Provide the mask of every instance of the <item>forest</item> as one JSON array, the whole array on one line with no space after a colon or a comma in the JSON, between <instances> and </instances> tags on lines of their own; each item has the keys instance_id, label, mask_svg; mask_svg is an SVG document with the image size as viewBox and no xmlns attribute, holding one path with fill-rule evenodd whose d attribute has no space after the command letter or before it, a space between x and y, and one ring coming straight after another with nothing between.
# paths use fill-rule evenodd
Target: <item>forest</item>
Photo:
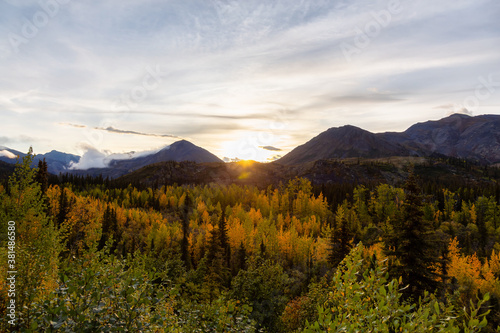
<instances>
[{"instance_id":1,"label":"forest","mask_svg":"<svg viewBox=\"0 0 500 333\"><path fill-rule=\"evenodd\" d=\"M31 169L32 154L28 154L0 189L0 278L0 332L343 332L497 332L500 324L500 204L498 194L493 190L486 193L468 188L446 188L416 176L410 166L405 183L398 187L387 184L359 184L343 191L313 184L306 178L296 178L276 186L266 187L215 184L195 185L158 184L144 189L132 185L112 186L106 181L87 178L51 181L43 162ZM9 221L16 221L16 319L13 326L7 314L10 301L8 279Z\"/></svg>"}]
</instances>

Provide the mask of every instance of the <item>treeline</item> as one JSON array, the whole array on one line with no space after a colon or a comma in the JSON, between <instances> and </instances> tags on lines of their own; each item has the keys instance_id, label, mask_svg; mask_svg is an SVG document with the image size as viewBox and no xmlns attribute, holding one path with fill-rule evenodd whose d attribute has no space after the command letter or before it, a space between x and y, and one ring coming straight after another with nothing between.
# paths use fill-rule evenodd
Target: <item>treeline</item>
<instances>
[{"instance_id":1,"label":"treeline","mask_svg":"<svg viewBox=\"0 0 500 333\"><path fill-rule=\"evenodd\" d=\"M0 188L0 217L2 221L1 260L6 263L6 221L16 220L19 252L17 291L18 319L15 327L9 326L3 314L1 324L2 331L69 331L240 332L321 332L329 329L350 330L415 331L416 327L445 331L494 331L500 322L500 207L495 196L478 196L468 200L459 192L442 189L435 195L426 194L412 173L402 188L383 184L341 189L335 207L327 198L332 194L323 186L326 196L306 179L297 178L284 185L264 189L233 185L162 186L157 188L107 187L106 181L74 183L75 179L50 185L42 162L39 169L30 169L29 154L5 187ZM7 290L2 283L0 293L2 314L6 311ZM5 281L7 270L3 263L0 276Z\"/></svg>"}]
</instances>

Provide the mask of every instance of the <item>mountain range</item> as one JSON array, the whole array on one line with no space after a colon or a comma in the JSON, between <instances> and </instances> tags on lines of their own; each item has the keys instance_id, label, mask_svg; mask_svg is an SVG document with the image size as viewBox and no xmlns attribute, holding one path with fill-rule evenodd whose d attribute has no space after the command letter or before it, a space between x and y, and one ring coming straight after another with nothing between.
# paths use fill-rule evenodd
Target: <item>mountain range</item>
<instances>
[{"instance_id":1,"label":"mountain range","mask_svg":"<svg viewBox=\"0 0 500 333\"><path fill-rule=\"evenodd\" d=\"M204 149L193 144L185 140L181 140L167 146L155 153L140 156L135 158L123 159L123 157L114 159L112 154L106 168L97 168L81 169L75 167L82 158L80 156L54 151L44 154L37 154L34 159L32 166L37 166L39 160L46 160L48 167L48 172L56 175L60 173L87 174L95 176L100 174L104 177L115 178L136 170L148 165L160 162L171 161L179 162L186 161L190 161L198 163L211 163L209 162L223 163L223 161L213 154ZM18 157L23 157L27 154L5 147L0 147L0 161L6 162L12 164L16 163Z\"/></svg>"},{"instance_id":2,"label":"mountain range","mask_svg":"<svg viewBox=\"0 0 500 333\"><path fill-rule=\"evenodd\" d=\"M494 115L486 115L473 117L461 114L455 114L437 121L429 121L415 124L403 132L396 132L374 133L349 125L336 128L331 128L315 137L306 143L296 148L276 162L286 165L297 165L322 159L369 158L374 158L400 156L419 156L423 157L436 156L443 156L475 160L484 164L491 164L500 163L500 116Z\"/></svg>"},{"instance_id":3,"label":"mountain range","mask_svg":"<svg viewBox=\"0 0 500 333\"><path fill-rule=\"evenodd\" d=\"M62 172L66 172L72 163L78 163L80 159L80 156L74 155L53 150L45 154L37 154L33 160L32 166L34 167L38 166L38 162L45 159L47 163L48 171L54 174L58 174ZM0 161L2 161L11 164L15 164L17 161L17 157L23 158L27 154L5 147L0 147Z\"/></svg>"},{"instance_id":4,"label":"mountain range","mask_svg":"<svg viewBox=\"0 0 500 333\"><path fill-rule=\"evenodd\" d=\"M329 129L296 148L272 164L287 166L300 166L323 160L339 160L351 158L424 157L440 156L470 159L488 165L500 163L500 115L485 115L473 117L461 114L455 114L437 121L429 121L415 124L403 132L372 133L363 129L349 125ZM36 155L33 165L37 165L39 160L45 159L48 165L48 171L53 174L68 173L116 178L153 164L168 161L180 162L189 161L200 164L207 163L225 163L220 159L208 151L182 139L154 153L127 159L110 157L107 167L78 170L73 167L83 158L79 156L55 151L44 154ZM16 156L24 157L24 153L4 147L0 147L0 162L16 163Z\"/></svg>"},{"instance_id":5,"label":"mountain range","mask_svg":"<svg viewBox=\"0 0 500 333\"><path fill-rule=\"evenodd\" d=\"M82 175L90 174L94 176L101 175L104 177L115 178L119 177L146 166L156 163L169 161L178 162L188 161L198 163L224 163L223 161L213 154L208 151L185 140L175 142L156 153L136 158L128 159L111 160L107 168L93 168L85 170L70 170L70 173Z\"/></svg>"}]
</instances>

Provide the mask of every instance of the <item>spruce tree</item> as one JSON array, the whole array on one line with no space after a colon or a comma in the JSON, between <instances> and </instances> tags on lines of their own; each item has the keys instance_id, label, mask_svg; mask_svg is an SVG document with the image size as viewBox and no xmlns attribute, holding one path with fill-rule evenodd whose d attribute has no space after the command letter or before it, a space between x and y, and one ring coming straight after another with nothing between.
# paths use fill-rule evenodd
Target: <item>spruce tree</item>
<instances>
[{"instance_id":1,"label":"spruce tree","mask_svg":"<svg viewBox=\"0 0 500 333\"><path fill-rule=\"evenodd\" d=\"M44 157L43 161L39 159L38 165L38 169L36 175L36 181L41 184L40 185L41 193L44 197L48 188L48 166L46 161Z\"/></svg>"},{"instance_id":2,"label":"spruce tree","mask_svg":"<svg viewBox=\"0 0 500 333\"><path fill-rule=\"evenodd\" d=\"M230 272L226 260L225 256L225 252L221 245L220 238L220 231L218 227L211 230L207 248L206 256L206 260L208 267L208 271L207 275L205 279L209 284L213 288L226 288L230 286Z\"/></svg>"},{"instance_id":3,"label":"spruce tree","mask_svg":"<svg viewBox=\"0 0 500 333\"><path fill-rule=\"evenodd\" d=\"M99 250L103 248L111 236L113 236L114 232L116 228L117 221L116 220L116 214L113 208L110 207L110 205L107 205L106 209L103 216L102 227L102 232L98 247Z\"/></svg>"},{"instance_id":4,"label":"spruce tree","mask_svg":"<svg viewBox=\"0 0 500 333\"><path fill-rule=\"evenodd\" d=\"M403 291L407 297L412 297L416 300L423 295L424 291L429 291L433 292L438 286L436 281L437 275L432 268L439 264L439 254L440 247L437 246L431 224L423 219L423 197L414 174L411 170L404 187L406 197L402 207L402 218L392 221L392 229L385 239L385 253L392 259L390 263L390 272L393 277L397 278L401 277L404 284L409 286Z\"/></svg>"},{"instance_id":5,"label":"spruce tree","mask_svg":"<svg viewBox=\"0 0 500 333\"><path fill-rule=\"evenodd\" d=\"M247 255L245 246L243 242L241 242L237 252L237 268L238 272L240 270L246 269L247 265L246 264L247 259Z\"/></svg>"},{"instance_id":6,"label":"spruce tree","mask_svg":"<svg viewBox=\"0 0 500 333\"><path fill-rule=\"evenodd\" d=\"M66 219L67 215L69 212L69 203L64 186L61 186L60 189L61 192L59 198L59 210L56 217L56 224L59 229L63 223Z\"/></svg>"},{"instance_id":7,"label":"spruce tree","mask_svg":"<svg viewBox=\"0 0 500 333\"><path fill-rule=\"evenodd\" d=\"M189 192L186 192L186 197L184 203L183 211L182 226L182 237L180 247L181 245L181 259L184 263L187 269L191 269L191 262L189 250L189 223L190 225L189 216L189 212L191 204L191 200Z\"/></svg>"},{"instance_id":8,"label":"spruce tree","mask_svg":"<svg viewBox=\"0 0 500 333\"><path fill-rule=\"evenodd\" d=\"M350 228L347 221L345 217L345 210L344 205L338 207L336 218L336 225L330 237L329 252L328 261L332 267L337 267L340 262L348 255L351 249L351 245L352 235Z\"/></svg>"},{"instance_id":9,"label":"spruce tree","mask_svg":"<svg viewBox=\"0 0 500 333\"><path fill-rule=\"evenodd\" d=\"M226 217L225 210L222 210L218 225L218 231L219 243L222 251L223 259L224 257L226 267L230 268L230 260L231 255L230 246L227 234L228 234L228 229Z\"/></svg>"}]
</instances>

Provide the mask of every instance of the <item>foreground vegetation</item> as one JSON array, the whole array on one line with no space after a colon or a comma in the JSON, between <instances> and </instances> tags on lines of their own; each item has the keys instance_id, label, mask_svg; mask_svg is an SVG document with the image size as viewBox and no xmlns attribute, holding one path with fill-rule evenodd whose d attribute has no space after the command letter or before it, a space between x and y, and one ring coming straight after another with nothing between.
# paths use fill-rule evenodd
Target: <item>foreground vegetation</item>
<instances>
[{"instance_id":1,"label":"foreground vegetation","mask_svg":"<svg viewBox=\"0 0 500 333\"><path fill-rule=\"evenodd\" d=\"M109 331L158 332L300 332L349 331L413 332L417 331L462 332L496 331L500 321L500 206L496 197L468 196L442 188L437 196L423 195L417 179L410 174L403 188L383 184L368 188L357 186L350 197L333 207L322 194L314 195L311 183L298 177L287 184L262 190L255 187L230 185L167 186L139 190L131 186L111 189L101 185L75 186L69 183L49 186L45 167L42 162L38 169L30 169L32 155L28 155L5 186L0 188L1 258L0 275L3 282L7 277L7 221L16 221L17 243L16 326L10 325L5 314L9 298L6 284L0 284L0 330L34 332L105 332Z\"/></svg>"}]
</instances>

